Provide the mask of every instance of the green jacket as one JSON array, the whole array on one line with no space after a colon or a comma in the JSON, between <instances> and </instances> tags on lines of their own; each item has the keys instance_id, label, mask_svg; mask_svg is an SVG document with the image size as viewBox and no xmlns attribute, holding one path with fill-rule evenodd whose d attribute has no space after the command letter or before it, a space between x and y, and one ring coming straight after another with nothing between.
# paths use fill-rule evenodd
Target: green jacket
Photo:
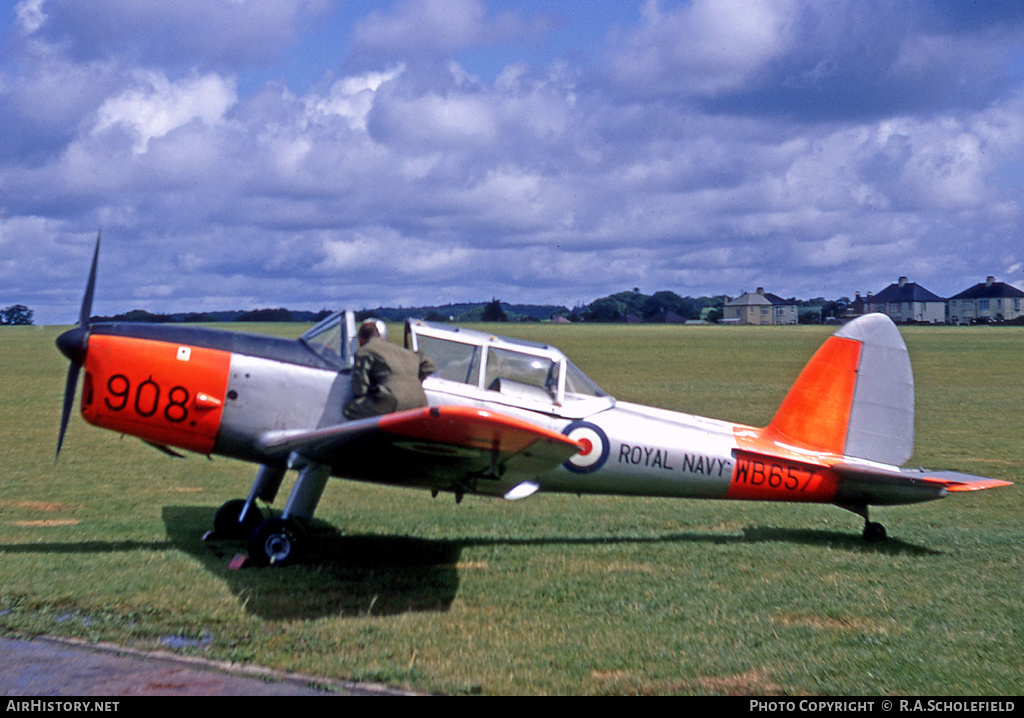
<instances>
[{"instance_id":1,"label":"green jacket","mask_svg":"<svg viewBox=\"0 0 1024 718\"><path fill-rule=\"evenodd\" d=\"M373 338L356 351L352 375L352 398L344 408L344 415L350 419L363 418L403 410L427 406L427 399L422 387L422 380L436 370L434 363L427 357L377 338Z\"/></svg>"}]
</instances>

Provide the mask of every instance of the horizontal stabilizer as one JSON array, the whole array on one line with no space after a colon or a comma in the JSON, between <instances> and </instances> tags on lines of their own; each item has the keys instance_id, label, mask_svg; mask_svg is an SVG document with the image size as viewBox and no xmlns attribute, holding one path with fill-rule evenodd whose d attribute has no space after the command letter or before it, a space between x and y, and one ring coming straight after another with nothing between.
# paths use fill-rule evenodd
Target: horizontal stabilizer
<instances>
[{"instance_id":1,"label":"horizontal stabilizer","mask_svg":"<svg viewBox=\"0 0 1024 718\"><path fill-rule=\"evenodd\" d=\"M947 490L953 492L972 491L1009 486L1013 485L1012 482L984 477L948 471L941 472L925 472L926 480L944 484Z\"/></svg>"},{"instance_id":2,"label":"horizontal stabilizer","mask_svg":"<svg viewBox=\"0 0 1024 718\"><path fill-rule=\"evenodd\" d=\"M942 498L949 492L971 491L1009 486L1012 482L950 471L904 470L852 463L839 463L830 468L841 478L840 487L835 503L872 504L888 504L911 503L924 500Z\"/></svg>"}]
</instances>

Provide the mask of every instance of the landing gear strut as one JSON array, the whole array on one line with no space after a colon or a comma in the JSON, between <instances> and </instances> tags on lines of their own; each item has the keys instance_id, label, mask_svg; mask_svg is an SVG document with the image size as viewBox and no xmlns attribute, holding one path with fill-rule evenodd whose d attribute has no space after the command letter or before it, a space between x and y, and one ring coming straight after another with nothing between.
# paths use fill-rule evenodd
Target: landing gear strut
<instances>
[{"instance_id":1,"label":"landing gear strut","mask_svg":"<svg viewBox=\"0 0 1024 718\"><path fill-rule=\"evenodd\" d=\"M261 466L247 499L234 499L227 502L218 510L214 522L214 536L228 539L246 539L250 563L260 566L283 566L296 563L301 557L306 544L305 522L312 518L329 476L329 467L321 464L310 463L303 465L281 516L264 518L255 503L257 497L269 503L273 502L285 474L286 469Z\"/></svg>"},{"instance_id":2,"label":"landing gear strut","mask_svg":"<svg viewBox=\"0 0 1024 718\"><path fill-rule=\"evenodd\" d=\"M862 537L865 541L873 543L883 541L887 539L887 532L884 526L878 522L872 522L869 517L868 507L865 505L840 505L840 507L862 516L865 521Z\"/></svg>"},{"instance_id":3,"label":"landing gear strut","mask_svg":"<svg viewBox=\"0 0 1024 718\"><path fill-rule=\"evenodd\" d=\"M273 503L285 473L285 469L261 465L247 499L234 499L227 502L218 510L214 522L214 535L219 538L228 539L246 539L265 518L256 505L256 499L261 499L268 503Z\"/></svg>"}]
</instances>

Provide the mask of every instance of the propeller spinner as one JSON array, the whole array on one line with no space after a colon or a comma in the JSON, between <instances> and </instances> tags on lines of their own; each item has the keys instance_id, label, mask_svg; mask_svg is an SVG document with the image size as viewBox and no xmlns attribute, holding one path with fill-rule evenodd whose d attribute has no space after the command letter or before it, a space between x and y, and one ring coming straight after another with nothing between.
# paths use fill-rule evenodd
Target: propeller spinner
<instances>
[{"instance_id":1,"label":"propeller spinner","mask_svg":"<svg viewBox=\"0 0 1024 718\"><path fill-rule=\"evenodd\" d=\"M73 405L79 375L85 360L88 344L90 319L96 278L101 232L98 234L90 271L80 311L78 324L75 328L61 334L56 341L57 348L71 361L66 381L60 428L55 459L59 456Z\"/></svg>"}]
</instances>

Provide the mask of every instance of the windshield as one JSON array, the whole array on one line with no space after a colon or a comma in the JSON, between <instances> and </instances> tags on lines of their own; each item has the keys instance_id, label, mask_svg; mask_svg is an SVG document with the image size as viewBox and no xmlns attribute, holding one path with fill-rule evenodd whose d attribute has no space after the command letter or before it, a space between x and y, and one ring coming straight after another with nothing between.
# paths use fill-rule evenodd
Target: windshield
<instances>
[{"instance_id":1,"label":"windshield","mask_svg":"<svg viewBox=\"0 0 1024 718\"><path fill-rule=\"evenodd\" d=\"M601 397L608 396L605 392L588 377L575 365L570 361L566 360L566 376L565 391L566 395Z\"/></svg>"},{"instance_id":2,"label":"windshield","mask_svg":"<svg viewBox=\"0 0 1024 718\"><path fill-rule=\"evenodd\" d=\"M317 354L331 362L343 366L350 366L353 349L351 345L355 339L354 316L351 312L345 311L331 315L313 327L301 336L300 340Z\"/></svg>"}]
</instances>

